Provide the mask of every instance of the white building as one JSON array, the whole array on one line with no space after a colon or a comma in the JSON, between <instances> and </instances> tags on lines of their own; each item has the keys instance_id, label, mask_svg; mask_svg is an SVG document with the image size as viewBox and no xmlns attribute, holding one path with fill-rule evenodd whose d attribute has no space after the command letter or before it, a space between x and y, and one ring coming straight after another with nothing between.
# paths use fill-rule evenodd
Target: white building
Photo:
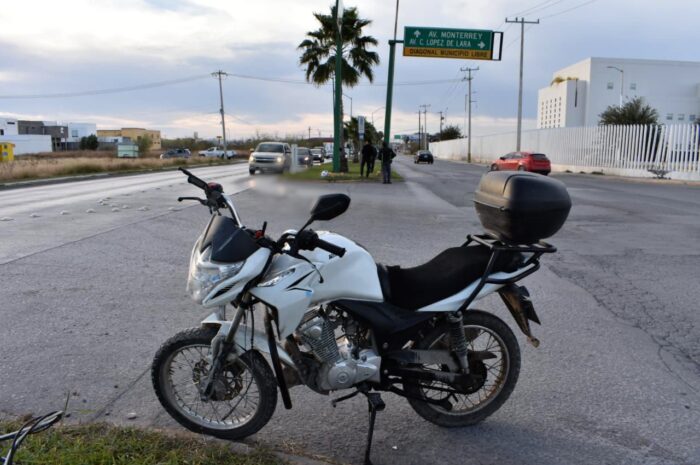
<instances>
[{"instance_id":1,"label":"white building","mask_svg":"<svg viewBox=\"0 0 700 465\"><path fill-rule=\"evenodd\" d=\"M43 152L48 152L52 151L52 140L50 135L19 135L18 126L18 121L13 118L0 118L0 142L9 142L14 144L14 154L19 155Z\"/></svg>"},{"instance_id":2,"label":"white building","mask_svg":"<svg viewBox=\"0 0 700 465\"><path fill-rule=\"evenodd\" d=\"M18 134L18 123L16 119L8 118L0 118L0 136L9 136Z\"/></svg>"},{"instance_id":3,"label":"white building","mask_svg":"<svg viewBox=\"0 0 700 465\"><path fill-rule=\"evenodd\" d=\"M96 124L92 123L68 123L68 143L79 143L82 137L86 137L97 134Z\"/></svg>"},{"instance_id":4,"label":"white building","mask_svg":"<svg viewBox=\"0 0 700 465\"><path fill-rule=\"evenodd\" d=\"M642 97L646 103L657 110L659 114L659 123L667 124L692 122L700 116L700 62L603 58L592 57L559 70L553 73L553 84L539 90L538 103L537 128L585 126L594 126L598 124L600 115L609 105L617 105L634 97ZM558 83L554 81L564 79Z\"/></svg>"}]
</instances>

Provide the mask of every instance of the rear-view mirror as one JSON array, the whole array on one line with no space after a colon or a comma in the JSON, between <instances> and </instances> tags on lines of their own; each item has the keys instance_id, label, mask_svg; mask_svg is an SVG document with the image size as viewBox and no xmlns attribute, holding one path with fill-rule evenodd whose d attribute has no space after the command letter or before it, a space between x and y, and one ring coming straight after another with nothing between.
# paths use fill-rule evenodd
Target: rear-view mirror
<instances>
[{"instance_id":1,"label":"rear-view mirror","mask_svg":"<svg viewBox=\"0 0 700 465\"><path fill-rule=\"evenodd\" d=\"M350 197L344 194L327 194L319 197L311 210L311 221L321 220L326 221L330 220L340 215L346 211L350 203Z\"/></svg>"},{"instance_id":2,"label":"rear-view mirror","mask_svg":"<svg viewBox=\"0 0 700 465\"><path fill-rule=\"evenodd\" d=\"M507 158L504 156L499 157L500 160L504 160Z\"/></svg>"}]
</instances>

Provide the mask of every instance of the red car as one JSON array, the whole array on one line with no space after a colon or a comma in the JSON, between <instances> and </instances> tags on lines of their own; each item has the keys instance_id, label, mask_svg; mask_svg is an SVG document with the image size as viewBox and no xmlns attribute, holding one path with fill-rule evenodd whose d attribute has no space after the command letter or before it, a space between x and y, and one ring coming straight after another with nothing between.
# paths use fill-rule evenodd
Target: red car
<instances>
[{"instance_id":1,"label":"red car","mask_svg":"<svg viewBox=\"0 0 700 465\"><path fill-rule=\"evenodd\" d=\"M499 157L490 167L492 171L505 170L511 170L528 171L546 175L550 173L551 169L551 165L550 161L545 154L528 152L512 152L504 156Z\"/></svg>"}]
</instances>

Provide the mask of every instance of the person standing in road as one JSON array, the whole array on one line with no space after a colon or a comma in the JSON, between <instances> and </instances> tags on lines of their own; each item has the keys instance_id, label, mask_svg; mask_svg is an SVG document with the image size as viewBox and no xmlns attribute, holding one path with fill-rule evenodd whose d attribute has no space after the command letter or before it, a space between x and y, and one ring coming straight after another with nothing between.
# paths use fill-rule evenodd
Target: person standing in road
<instances>
[{"instance_id":1,"label":"person standing in road","mask_svg":"<svg viewBox=\"0 0 700 465\"><path fill-rule=\"evenodd\" d=\"M378 158L382 161L382 166L383 184L391 184L391 166L393 159L397 154L391 149L386 141L383 140L382 147L379 151Z\"/></svg>"},{"instance_id":2,"label":"person standing in road","mask_svg":"<svg viewBox=\"0 0 700 465\"><path fill-rule=\"evenodd\" d=\"M374 168L374 164L377 154L376 148L371 144L370 140L366 140L364 145L362 149L362 156L360 170L360 174L362 178L363 174L364 168L366 166L366 178L372 173Z\"/></svg>"}]
</instances>

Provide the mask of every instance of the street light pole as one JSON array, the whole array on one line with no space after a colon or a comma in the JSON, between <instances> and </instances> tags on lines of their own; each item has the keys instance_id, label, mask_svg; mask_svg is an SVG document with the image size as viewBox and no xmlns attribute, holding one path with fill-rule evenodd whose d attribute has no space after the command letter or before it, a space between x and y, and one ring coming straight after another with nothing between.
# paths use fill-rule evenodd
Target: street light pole
<instances>
[{"instance_id":1,"label":"street light pole","mask_svg":"<svg viewBox=\"0 0 700 465\"><path fill-rule=\"evenodd\" d=\"M620 89L620 93L619 108L622 108L623 104L623 100L624 80L624 70L615 66L607 66L608 69L612 69L616 70L621 73L620 74L621 78Z\"/></svg>"},{"instance_id":2,"label":"street light pole","mask_svg":"<svg viewBox=\"0 0 700 465\"><path fill-rule=\"evenodd\" d=\"M374 127L374 120L373 116L376 112L385 108L386 107L380 107L375 110L371 112L372 124Z\"/></svg>"},{"instance_id":3,"label":"street light pole","mask_svg":"<svg viewBox=\"0 0 700 465\"><path fill-rule=\"evenodd\" d=\"M353 98L343 93L343 96L349 99L350 101L350 115L352 121L353 109L352 111L353 102Z\"/></svg>"}]
</instances>

